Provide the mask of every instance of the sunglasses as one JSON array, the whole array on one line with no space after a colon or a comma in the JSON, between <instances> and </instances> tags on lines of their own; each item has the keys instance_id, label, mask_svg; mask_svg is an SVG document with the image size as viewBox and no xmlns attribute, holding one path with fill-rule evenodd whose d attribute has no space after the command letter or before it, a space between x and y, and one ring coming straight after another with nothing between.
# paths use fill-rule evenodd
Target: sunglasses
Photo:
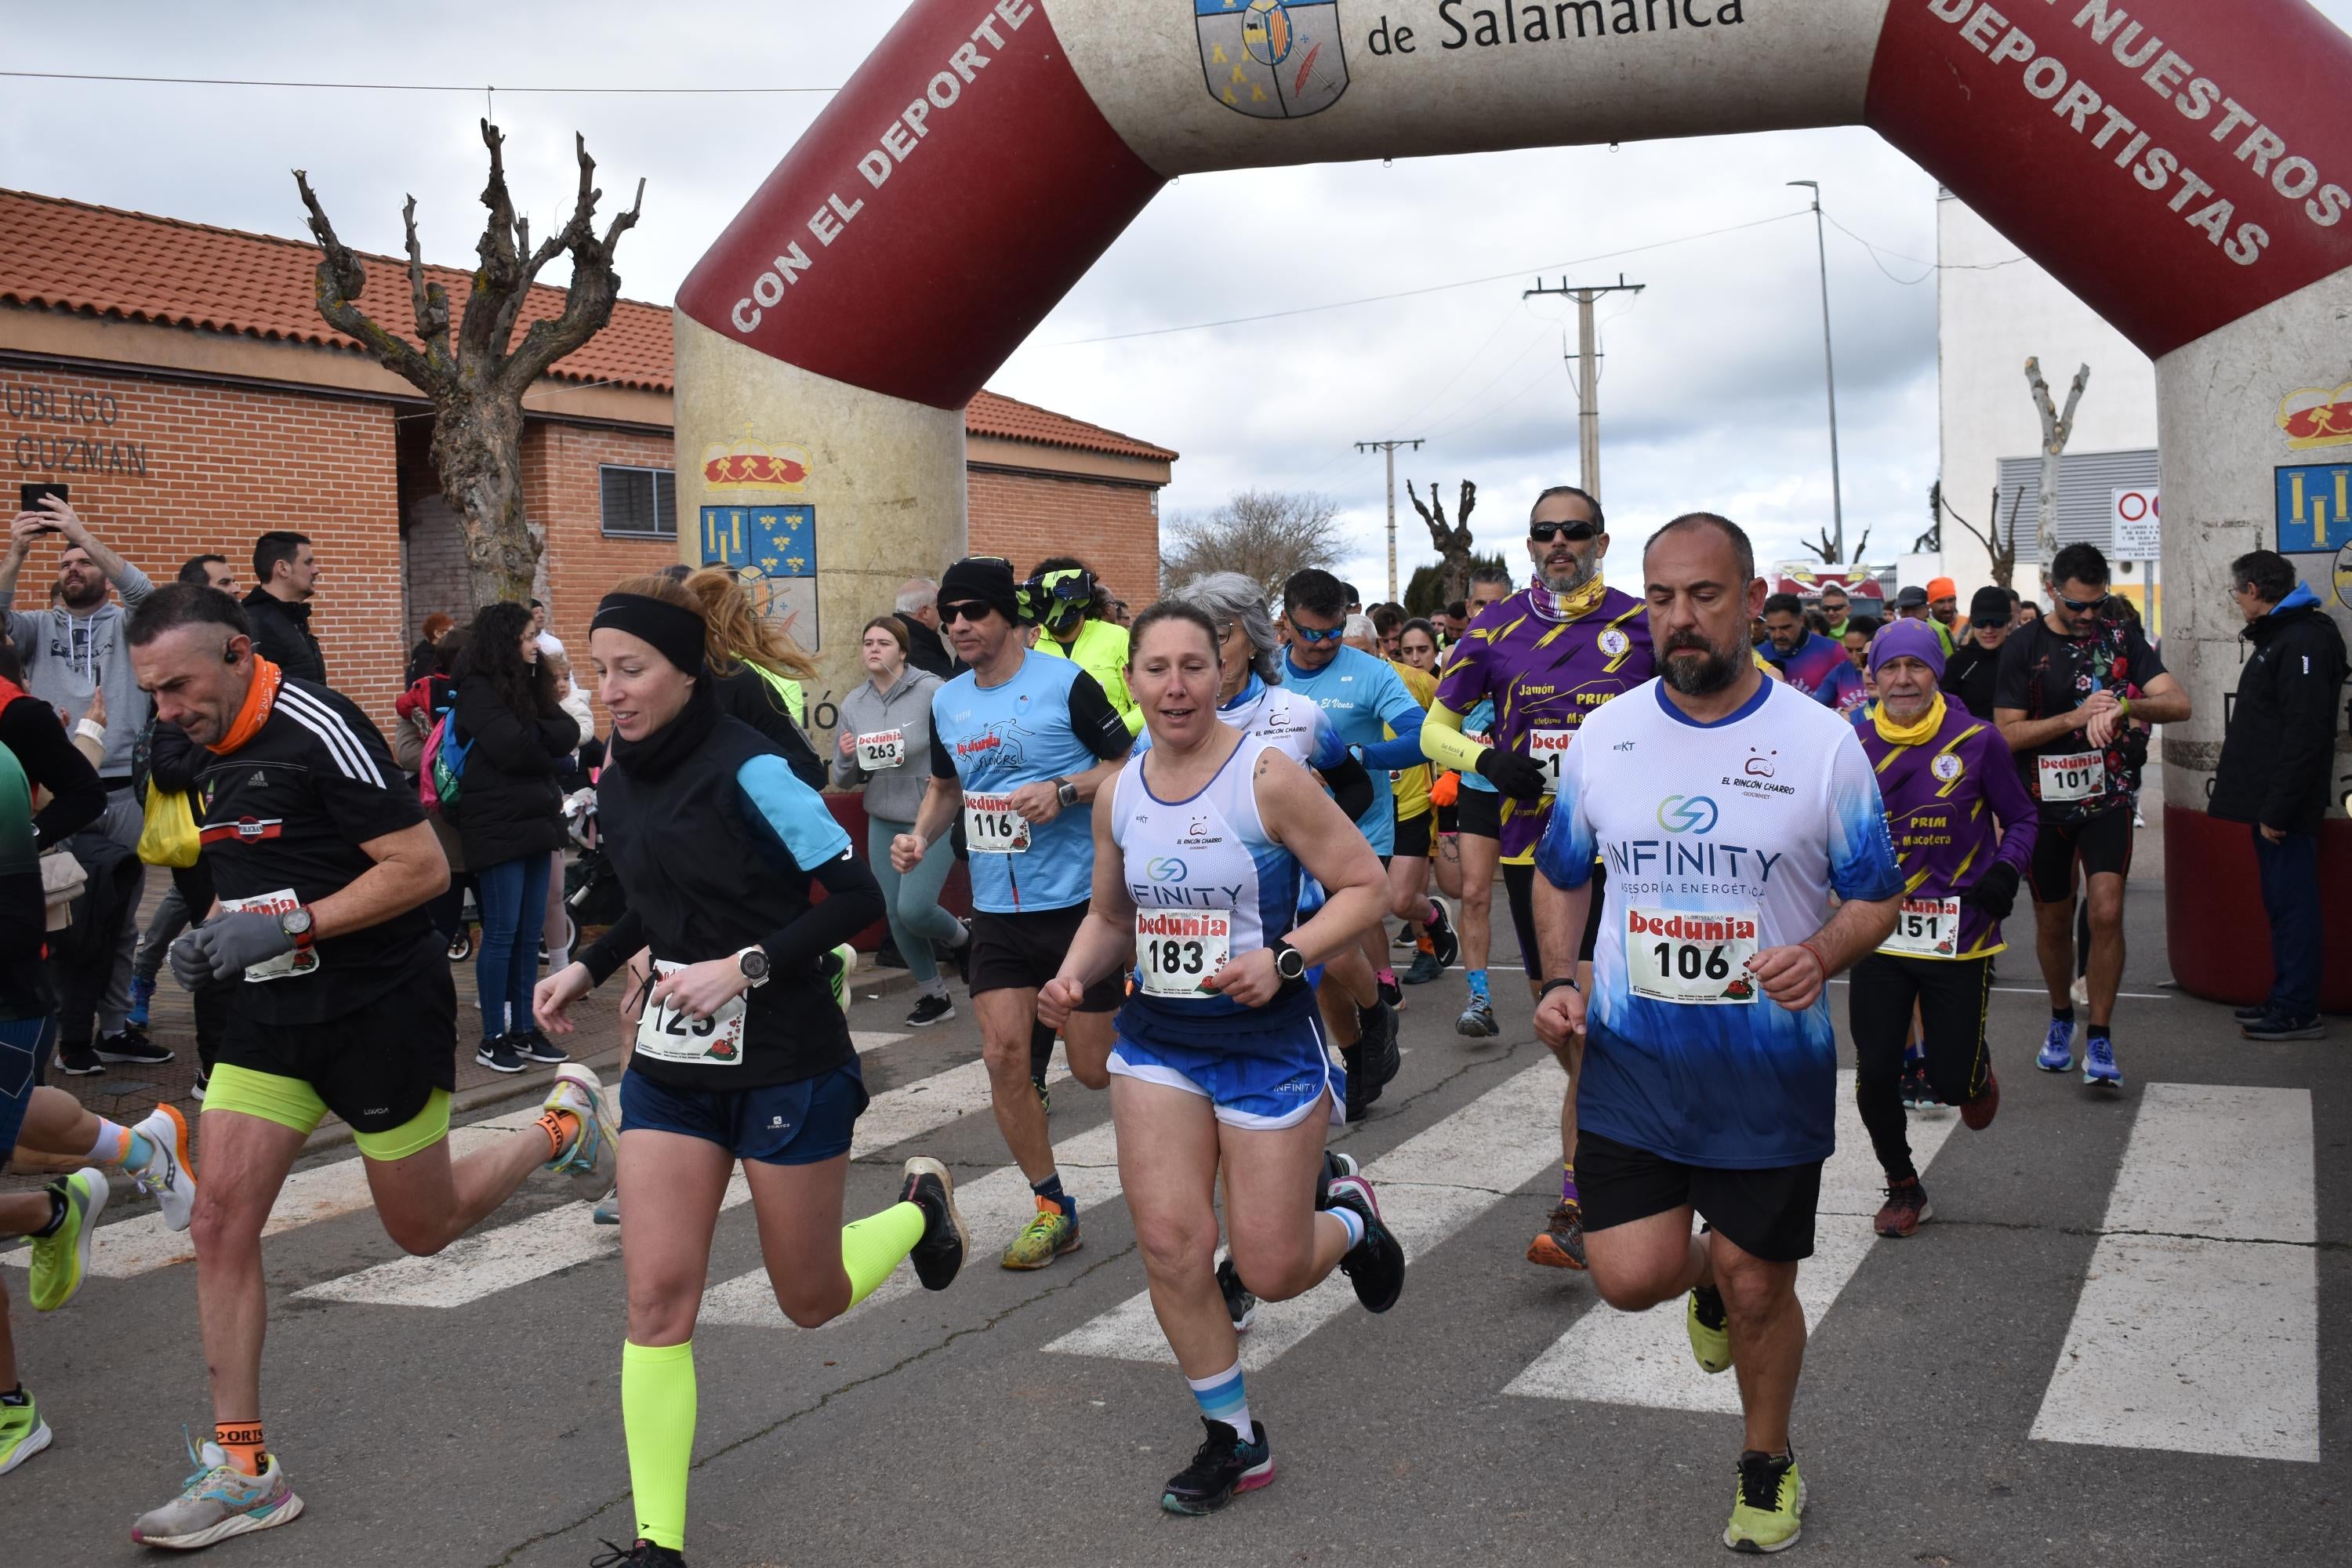
<instances>
[{"instance_id":1,"label":"sunglasses","mask_svg":"<svg viewBox=\"0 0 2352 1568\"><path fill-rule=\"evenodd\" d=\"M2053 590L2053 597L2057 605L2074 614L2089 614L2101 608L2105 601L2105 595L2088 602L2077 602L2058 594Z\"/></svg>"},{"instance_id":2,"label":"sunglasses","mask_svg":"<svg viewBox=\"0 0 2352 1568\"><path fill-rule=\"evenodd\" d=\"M1317 630L1304 626L1294 621L1292 626L1293 633L1303 641L1310 645L1338 640L1344 635L1345 624L1325 630Z\"/></svg>"},{"instance_id":3,"label":"sunglasses","mask_svg":"<svg viewBox=\"0 0 2352 1568\"><path fill-rule=\"evenodd\" d=\"M955 604L939 605L939 613L943 626L951 625L961 619L977 624L985 619L993 607L982 602L962 602Z\"/></svg>"},{"instance_id":4,"label":"sunglasses","mask_svg":"<svg viewBox=\"0 0 2352 1568\"><path fill-rule=\"evenodd\" d=\"M1570 542L1582 542L1596 537L1601 531L1600 526L1589 521L1579 521L1566 523L1546 522L1532 522L1529 526L1529 537L1534 542L1549 543L1557 534Z\"/></svg>"}]
</instances>

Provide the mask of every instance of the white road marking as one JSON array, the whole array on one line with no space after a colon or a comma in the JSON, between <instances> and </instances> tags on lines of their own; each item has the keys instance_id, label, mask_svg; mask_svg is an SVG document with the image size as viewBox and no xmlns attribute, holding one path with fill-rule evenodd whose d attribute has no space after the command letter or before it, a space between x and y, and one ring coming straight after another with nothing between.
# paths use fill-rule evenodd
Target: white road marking
<instances>
[{"instance_id":1,"label":"white road marking","mask_svg":"<svg viewBox=\"0 0 2352 1568\"><path fill-rule=\"evenodd\" d=\"M1505 1389L1510 1394L1654 1407L1737 1414L1740 1408L1733 1374L1706 1374L1692 1360L1685 1323L1686 1298L1677 1298L1642 1313L1622 1313L1597 1302ZM1853 1104L1852 1071L1841 1071L1838 1083L1837 1151L1824 1166L1814 1256L1799 1266L1798 1293L1809 1332L1816 1328L1877 1240L1869 1223L1882 1201L1885 1180ZM1941 1110L1907 1118L1914 1164L1924 1173L1959 1121L1956 1110Z\"/></svg>"},{"instance_id":2,"label":"white road marking","mask_svg":"<svg viewBox=\"0 0 2352 1568\"><path fill-rule=\"evenodd\" d=\"M592 1224L592 1205L580 1201L469 1236L433 1258L404 1257L301 1290L301 1299L450 1309L536 1280L562 1269L618 1253L619 1230ZM919 1136L991 1105L985 1062L975 1060L877 1095L857 1124L851 1154L856 1158ZM749 1200L749 1189L739 1171L729 1184L721 1208L732 1208ZM1049 1082L1066 1073L1058 1049Z\"/></svg>"},{"instance_id":3,"label":"white road marking","mask_svg":"<svg viewBox=\"0 0 2352 1568\"><path fill-rule=\"evenodd\" d=\"M1567 1079L1557 1065L1547 1058L1369 1164L1364 1173L1375 1184L1383 1219L1412 1259L1426 1252L1559 1160L1559 1111ZM1241 1362L1245 1370L1261 1369L1356 1302L1350 1283L1338 1271L1314 1289L1287 1302L1261 1302L1254 1325L1241 1339ZM1044 1347L1050 1352L1172 1364L1173 1361L1145 1290ZM1410 1280L1401 1307L1412 1302Z\"/></svg>"},{"instance_id":4,"label":"white road marking","mask_svg":"<svg viewBox=\"0 0 2352 1568\"><path fill-rule=\"evenodd\" d=\"M2320 1459L2314 1142L2311 1095L2301 1089L2152 1083L2146 1087L2075 1312L2031 1435L2034 1439L2316 1463Z\"/></svg>"},{"instance_id":5,"label":"white road marking","mask_svg":"<svg viewBox=\"0 0 2352 1568\"><path fill-rule=\"evenodd\" d=\"M907 1033L853 1029L851 1033L854 1048L861 1054L878 1049L901 1042L910 1037Z\"/></svg>"}]
</instances>

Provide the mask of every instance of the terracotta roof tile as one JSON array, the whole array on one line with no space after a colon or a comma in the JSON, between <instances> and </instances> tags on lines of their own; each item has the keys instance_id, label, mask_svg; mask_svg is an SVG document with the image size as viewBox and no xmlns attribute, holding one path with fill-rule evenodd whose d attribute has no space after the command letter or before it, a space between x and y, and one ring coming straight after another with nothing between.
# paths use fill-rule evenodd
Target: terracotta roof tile
<instances>
[{"instance_id":1,"label":"terracotta roof tile","mask_svg":"<svg viewBox=\"0 0 2352 1568\"><path fill-rule=\"evenodd\" d=\"M316 247L309 241L261 235L18 191L0 190L0 302L364 352L319 316L315 300ZM553 369L560 379L666 391L675 389L670 310L624 299L605 329ZM969 433L1136 458L1174 460L1173 450L983 390L966 410ZM367 279L361 301L375 321L413 338L415 324L404 259L360 253ZM470 285L467 271L428 265L427 274L448 290L454 321L460 317ZM564 290L539 285L518 329L561 314Z\"/></svg>"}]
</instances>

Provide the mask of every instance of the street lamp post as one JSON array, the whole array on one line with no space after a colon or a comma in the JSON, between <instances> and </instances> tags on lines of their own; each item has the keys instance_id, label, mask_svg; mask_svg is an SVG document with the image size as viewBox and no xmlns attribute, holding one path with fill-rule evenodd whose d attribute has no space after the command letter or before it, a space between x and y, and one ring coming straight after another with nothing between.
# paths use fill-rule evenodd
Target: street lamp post
<instances>
[{"instance_id":1,"label":"street lamp post","mask_svg":"<svg viewBox=\"0 0 2352 1568\"><path fill-rule=\"evenodd\" d=\"M1788 182L1790 185L1809 188L1812 194L1812 211L1816 218L1817 249L1819 254L1832 483L1833 531L1832 540L1840 564L1846 564L1845 558L1834 379L1834 362L1831 333L1830 307L1827 278L1825 237L1819 183L1810 180Z\"/></svg>"}]
</instances>

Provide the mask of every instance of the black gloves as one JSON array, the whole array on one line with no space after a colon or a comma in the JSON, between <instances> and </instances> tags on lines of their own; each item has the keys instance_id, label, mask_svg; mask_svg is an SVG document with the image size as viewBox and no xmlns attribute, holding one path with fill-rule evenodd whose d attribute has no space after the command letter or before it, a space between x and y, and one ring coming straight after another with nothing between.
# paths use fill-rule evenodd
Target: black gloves
<instances>
[{"instance_id":1,"label":"black gloves","mask_svg":"<svg viewBox=\"0 0 2352 1568\"><path fill-rule=\"evenodd\" d=\"M2012 910L2020 884L2020 876L2015 867L2004 862L1996 862L1959 896L1963 904L1980 910L1996 921L2005 919Z\"/></svg>"},{"instance_id":2,"label":"black gloves","mask_svg":"<svg viewBox=\"0 0 2352 1568\"><path fill-rule=\"evenodd\" d=\"M1531 803L1539 801L1546 791L1549 777L1545 768L1525 757L1490 746L1477 758L1476 772L1495 784L1499 793L1517 801Z\"/></svg>"}]
</instances>

